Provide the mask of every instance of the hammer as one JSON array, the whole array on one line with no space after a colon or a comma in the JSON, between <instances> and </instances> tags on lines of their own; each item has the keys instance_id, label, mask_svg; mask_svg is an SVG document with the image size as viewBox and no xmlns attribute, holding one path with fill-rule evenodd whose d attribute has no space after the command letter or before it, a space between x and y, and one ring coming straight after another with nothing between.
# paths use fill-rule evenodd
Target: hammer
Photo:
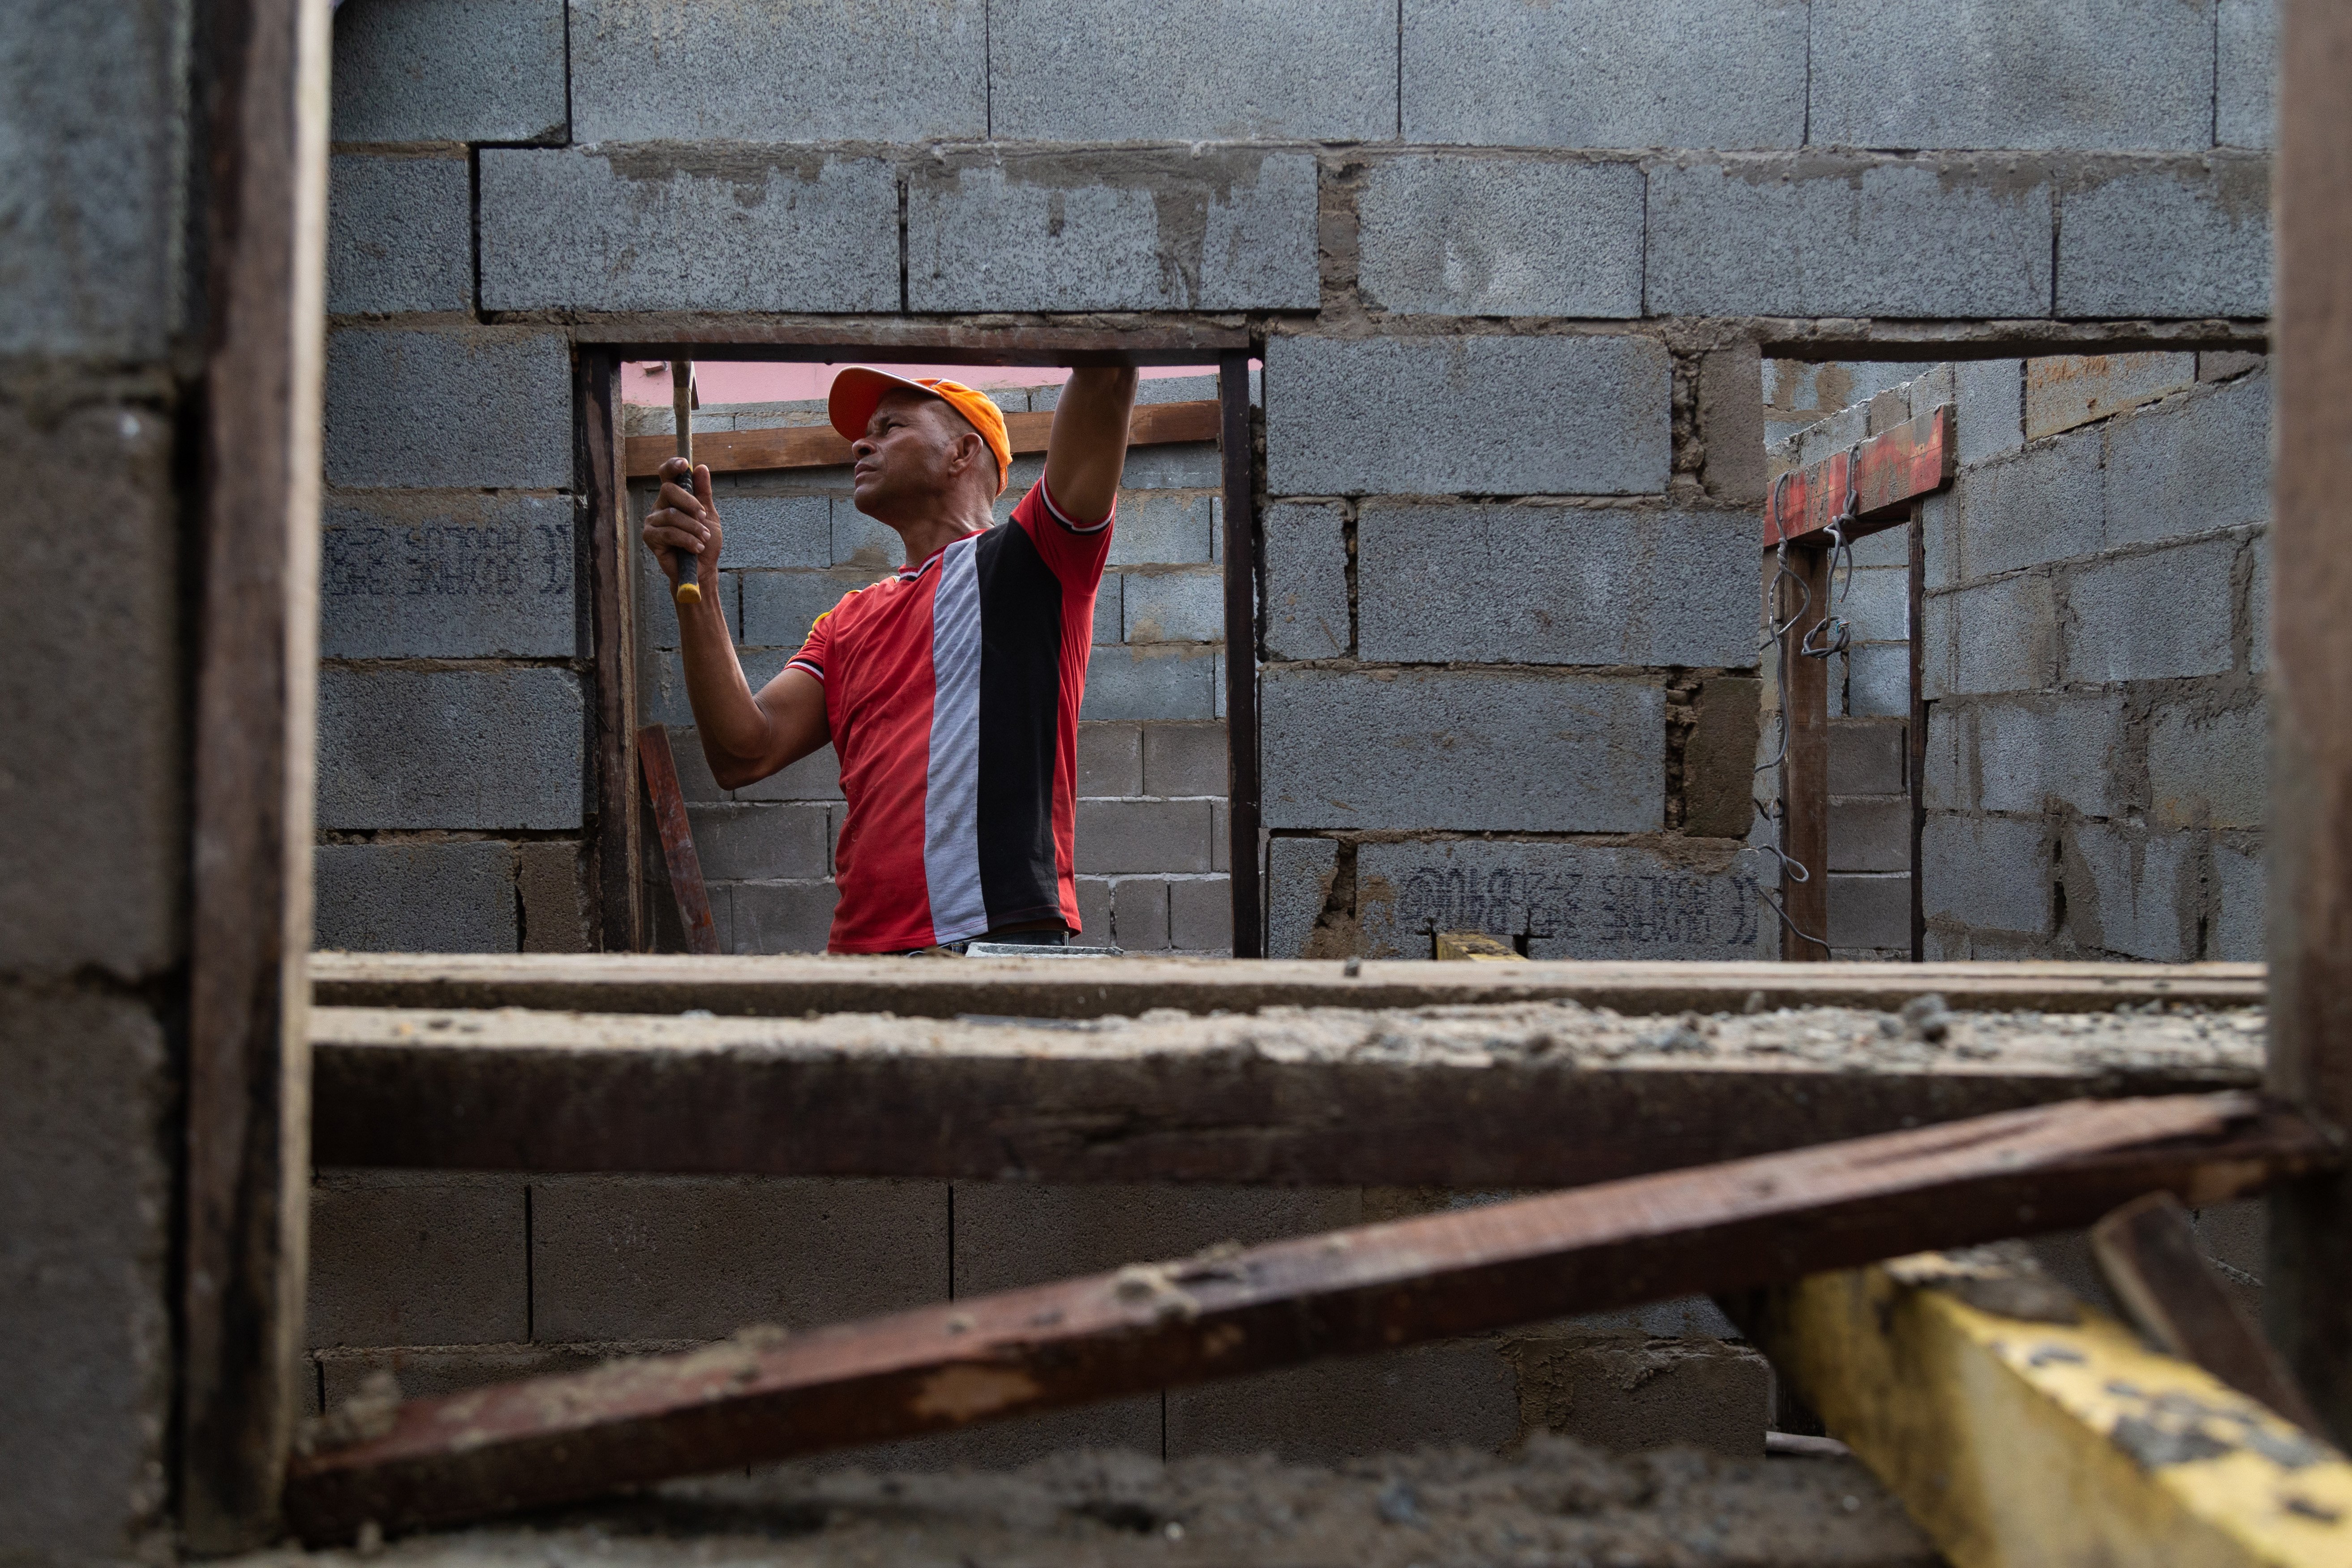
<instances>
[{"instance_id":1,"label":"hammer","mask_svg":"<svg viewBox=\"0 0 2352 1568\"><path fill-rule=\"evenodd\" d=\"M680 483L692 494L695 490L691 417L694 400L691 360L678 359L671 362L674 416L677 455L689 466ZM680 606L699 604L698 556L682 553L674 598Z\"/></svg>"}]
</instances>

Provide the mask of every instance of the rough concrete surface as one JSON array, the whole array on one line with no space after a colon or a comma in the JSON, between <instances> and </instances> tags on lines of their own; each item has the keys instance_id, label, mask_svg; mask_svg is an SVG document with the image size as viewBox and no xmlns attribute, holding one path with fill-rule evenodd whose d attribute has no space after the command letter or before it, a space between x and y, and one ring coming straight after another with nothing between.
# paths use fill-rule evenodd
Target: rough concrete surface
<instances>
[{"instance_id":1,"label":"rough concrete surface","mask_svg":"<svg viewBox=\"0 0 2352 1568\"><path fill-rule=\"evenodd\" d=\"M1357 853L1356 908L1367 956L1428 957L1433 932L1469 931L1524 941L1529 957L1591 959L1739 959L1754 957L1760 913L1753 867L1723 844L1711 853L1671 855L1648 847L1478 839L1429 843L1367 843Z\"/></svg>"},{"instance_id":2,"label":"rough concrete surface","mask_svg":"<svg viewBox=\"0 0 2352 1568\"><path fill-rule=\"evenodd\" d=\"M339 8L335 18L331 135L337 142L534 142L562 139L567 131L566 9L563 0L362 0Z\"/></svg>"},{"instance_id":3,"label":"rough concrete surface","mask_svg":"<svg viewBox=\"0 0 2352 1568\"><path fill-rule=\"evenodd\" d=\"M1643 176L1637 165L1425 155L1383 160L1371 167L1359 198L1360 285L1368 300L1402 314L1637 318L1642 303Z\"/></svg>"},{"instance_id":4,"label":"rough concrete surface","mask_svg":"<svg viewBox=\"0 0 2352 1568\"><path fill-rule=\"evenodd\" d=\"M518 946L514 845L498 840L408 841L321 845L314 851L315 944L321 949L426 952L514 952Z\"/></svg>"},{"instance_id":5,"label":"rough concrete surface","mask_svg":"<svg viewBox=\"0 0 2352 1568\"><path fill-rule=\"evenodd\" d=\"M326 373L324 460L328 485L358 489L482 488L563 489L572 482L570 349L562 335L484 329L430 331L349 328L330 332Z\"/></svg>"},{"instance_id":6,"label":"rough concrete surface","mask_svg":"<svg viewBox=\"0 0 2352 1568\"><path fill-rule=\"evenodd\" d=\"M442 671L329 668L320 674L318 823L321 829L414 828L496 829L577 827L583 819L583 784L578 753L583 706L578 676L569 670L526 667Z\"/></svg>"},{"instance_id":7,"label":"rough concrete surface","mask_svg":"<svg viewBox=\"0 0 2352 1568\"><path fill-rule=\"evenodd\" d=\"M1351 646L1346 517L1338 505L1279 504L1266 508L1259 522L1264 552L1263 598L1264 642L1266 657L1276 660L1311 660L1346 657Z\"/></svg>"},{"instance_id":8,"label":"rough concrete surface","mask_svg":"<svg viewBox=\"0 0 2352 1568\"><path fill-rule=\"evenodd\" d=\"M2070 184L2063 195L2056 259L2056 313L2063 317L2168 315L2195 312L2257 319L2269 313L2272 252L2268 159L2218 153L2199 164L2124 169Z\"/></svg>"},{"instance_id":9,"label":"rough concrete surface","mask_svg":"<svg viewBox=\"0 0 2352 1568\"><path fill-rule=\"evenodd\" d=\"M579 646L575 609L575 503L570 497L446 492L351 494L328 502L322 518L320 652L327 658L572 657Z\"/></svg>"},{"instance_id":10,"label":"rough concrete surface","mask_svg":"<svg viewBox=\"0 0 2352 1568\"><path fill-rule=\"evenodd\" d=\"M463 157L384 157L338 155L330 161L327 309L329 315L467 310L472 304L472 203L469 171Z\"/></svg>"}]
</instances>

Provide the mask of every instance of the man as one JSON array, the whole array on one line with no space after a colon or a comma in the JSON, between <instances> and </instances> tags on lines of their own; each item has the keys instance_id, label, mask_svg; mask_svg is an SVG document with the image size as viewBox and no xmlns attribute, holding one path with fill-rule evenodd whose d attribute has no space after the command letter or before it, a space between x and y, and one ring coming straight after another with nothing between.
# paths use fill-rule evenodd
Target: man
<instances>
[{"instance_id":1,"label":"man","mask_svg":"<svg viewBox=\"0 0 2352 1568\"><path fill-rule=\"evenodd\" d=\"M1106 560L1137 381L1131 369L1075 370L1055 409L1044 476L998 527L991 508L1006 485L1012 454L1002 414L984 395L950 380L904 378L857 366L836 376L827 405L832 426L852 443L855 505L901 535L907 563L892 578L850 593L818 620L789 665L756 695L749 689L715 593L679 611L687 688L707 759L722 787L751 785L831 742L837 750L847 815L835 853L839 895L828 950L854 953L958 950L973 938L1060 945L1079 925L1074 874L1076 730L1089 652L1094 602ZM671 458L642 534L675 585L681 551L696 554L701 582L716 583L723 539L707 468Z\"/></svg>"}]
</instances>

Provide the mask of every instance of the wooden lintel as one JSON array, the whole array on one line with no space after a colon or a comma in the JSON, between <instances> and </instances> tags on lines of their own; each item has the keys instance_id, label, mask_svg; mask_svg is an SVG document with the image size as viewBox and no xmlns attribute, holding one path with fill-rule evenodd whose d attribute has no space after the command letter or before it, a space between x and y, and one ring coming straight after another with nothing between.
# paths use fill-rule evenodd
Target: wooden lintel
<instances>
[{"instance_id":1,"label":"wooden lintel","mask_svg":"<svg viewBox=\"0 0 2352 1568\"><path fill-rule=\"evenodd\" d=\"M1848 542L1905 523L1912 501L1948 484L1954 476L1956 458L1951 405L1943 405L1917 416L1906 424L1863 441L1851 452L1841 452L1782 477L1770 486L1764 515L1762 543L1769 551L1781 542L1820 544L1827 542L1827 527L1846 507L1850 470L1857 513L1847 531Z\"/></svg>"},{"instance_id":2,"label":"wooden lintel","mask_svg":"<svg viewBox=\"0 0 2352 1568\"><path fill-rule=\"evenodd\" d=\"M1155 1008L1244 1013L1271 1006L1406 1007L1563 1000L1644 1015L1829 1005L1895 1010L1912 998L1935 992L1955 1008L2093 1012L2130 1005L2259 1005L2266 994L2263 965L2233 963L1940 963L1922 964L1548 961L1509 965L1370 960L1350 975L1339 962L1139 959L1108 963L992 958L955 963L893 958L581 954L430 954L320 952L310 963L317 1003L332 1006L542 1009L797 1017L808 1012L1076 1018L1136 1015Z\"/></svg>"},{"instance_id":3,"label":"wooden lintel","mask_svg":"<svg viewBox=\"0 0 2352 1568\"><path fill-rule=\"evenodd\" d=\"M850 443L826 425L695 433L695 458L716 473L845 466L851 461ZM1130 446L1209 442L1219 438L1221 405L1215 398L1179 403L1139 405L1132 411ZM625 446L626 477L633 479L650 478L677 452L673 435L628 437ZM1015 456L1045 451L1055 415L1049 412L1009 414L1006 417L1008 437Z\"/></svg>"},{"instance_id":4,"label":"wooden lintel","mask_svg":"<svg viewBox=\"0 0 2352 1568\"><path fill-rule=\"evenodd\" d=\"M2305 1433L2191 1363L2147 1349L2128 1329L2074 1302L2045 1279L1983 1258L1927 1255L1805 1279L1750 1300L1740 1313L1780 1374L1895 1493L1957 1568L2033 1568L2051 1563L2168 1563L2320 1568L2352 1562L2352 1465Z\"/></svg>"},{"instance_id":5,"label":"wooden lintel","mask_svg":"<svg viewBox=\"0 0 2352 1568\"><path fill-rule=\"evenodd\" d=\"M1942 1047L1889 1041L1867 1016L1813 1014L1726 1022L1701 1037L1664 1022L1536 1007L1432 1016L1388 1011L1115 1021L1108 1029L1016 1018L957 1022L859 1016L779 1019L321 1008L314 1011L315 1157L321 1165L1118 1183L1165 1181L1525 1189L1581 1184L2060 1100L2251 1088L2259 1079L2259 1039L2225 1025L2221 1050L2186 1018L2103 1020L2097 1030L1964 1015ZM1843 1022L1842 1050L1807 1048Z\"/></svg>"},{"instance_id":6,"label":"wooden lintel","mask_svg":"<svg viewBox=\"0 0 2352 1568\"><path fill-rule=\"evenodd\" d=\"M691 359L885 363L920 363L1054 366L1109 365L1210 366L1225 354L1255 352L1254 333L1243 321L1134 315L989 321L891 315L763 315L731 312L658 312L575 316L565 322L576 342L612 349L626 361Z\"/></svg>"},{"instance_id":7,"label":"wooden lintel","mask_svg":"<svg viewBox=\"0 0 2352 1568\"><path fill-rule=\"evenodd\" d=\"M289 1469L288 1509L300 1536L314 1544L348 1539L367 1520L392 1531L447 1522L842 1447L888 1441L1014 1415L1710 1289L1748 1289L1926 1245L1950 1246L2084 1222L2131 1194L2166 1188L2201 1204L2238 1196L2328 1157L2319 1132L2242 1094L2058 1105L1318 1236L951 1302L793 1336L752 1331L716 1348L404 1404L357 1431L321 1428Z\"/></svg>"}]
</instances>

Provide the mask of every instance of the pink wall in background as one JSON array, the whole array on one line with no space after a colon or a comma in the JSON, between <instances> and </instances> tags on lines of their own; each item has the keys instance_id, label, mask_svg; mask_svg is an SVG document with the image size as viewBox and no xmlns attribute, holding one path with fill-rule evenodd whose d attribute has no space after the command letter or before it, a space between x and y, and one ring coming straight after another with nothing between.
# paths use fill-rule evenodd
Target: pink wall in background
<instances>
[{"instance_id":1,"label":"pink wall in background","mask_svg":"<svg viewBox=\"0 0 2352 1568\"><path fill-rule=\"evenodd\" d=\"M701 405L806 401L824 397L841 363L714 360L697 362L695 374ZM1030 386L1060 384L1070 374L1064 367L895 364L881 367L908 377L935 376L955 379L981 387ZM672 397L667 362L636 362L624 365L623 390L625 403L667 405ZM1213 374L1215 367L1150 366L1139 372L1144 379Z\"/></svg>"}]
</instances>

